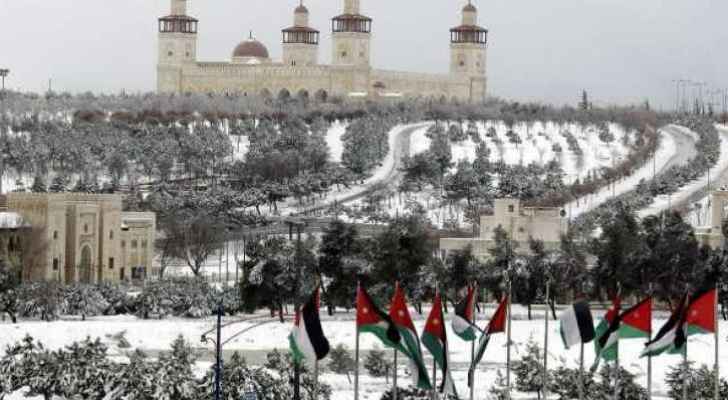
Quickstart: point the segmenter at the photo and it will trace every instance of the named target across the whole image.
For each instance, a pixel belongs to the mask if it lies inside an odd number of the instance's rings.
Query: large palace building
[[[301,3],[294,11],[293,26],[282,30],[282,61],[272,61],[265,45],[251,37],[238,44],[232,52],[231,61],[217,62],[202,62],[197,59],[198,20],[187,15],[187,0],[171,0],[171,14],[159,19],[158,91],[171,93],[202,92],[230,93],[272,96],[280,95],[325,97],[330,96],[388,96],[431,97],[481,102],[486,96],[486,54],[487,30],[478,25],[477,10],[470,2],[462,9],[462,24],[450,30],[450,69],[448,74],[435,74],[372,69],[370,56],[373,19],[360,12],[360,0],[345,0],[343,13],[332,18],[332,57],[330,65],[319,63],[319,50],[320,32],[309,24],[309,10]]]

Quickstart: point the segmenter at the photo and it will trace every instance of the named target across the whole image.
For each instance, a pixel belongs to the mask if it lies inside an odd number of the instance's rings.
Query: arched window
[[[109,235],[109,239],[112,240],[114,239],[114,231],[112,230],[110,230]]]
[[[54,231],[53,234],[53,239],[56,240],[58,239],[58,231]]]
[[[84,224],[84,233],[88,233],[88,224]]]

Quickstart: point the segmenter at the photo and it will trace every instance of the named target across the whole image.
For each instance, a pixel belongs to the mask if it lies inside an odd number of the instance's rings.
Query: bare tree
[[[224,227],[216,217],[207,213],[199,212],[194,215],[186,212],[179,212],[166,219],[163,230],[169,243],[169,251],[171,256],[187,263],[195,276],[199,276],[205,261],[218,250],[222,247],[224,238]]]

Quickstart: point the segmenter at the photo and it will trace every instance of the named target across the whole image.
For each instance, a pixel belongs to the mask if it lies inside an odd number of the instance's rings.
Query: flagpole
[[[652,400],[652,355],[648,353],[648,363],[647,382],[648,400]],[[652,331],[652,327],[650,327],[649,335],[649,339],[648,343],[652,341],[653,332]],[[650,326],[652,325],[650,322]]]
[[[550,279],[547,279],[546,283],[544,309],[544,323],[545,327],[544,340],[544,355],[543,364],[542,385],[542,389],[544,400],[548,400],[548,350],[549,328],[548,304],[550,295]]]
[[[473,297],[472,311],[473,321],[471,321],[472,325],[476,325],[477,318],[476,309],[475,305],[476,305],[478,299],[477,296],[477,284],[473,284]],[[474,400],[474,385],[475,381],[474,377],[475,371],[473,370],[469,375],[470,396],[470,400]],[[471,368],[474,362],[475,354],[475,339],[471,343]]]
[[[616,348],[615,371],[615,387],[614,400],[619,400],[620,386],[620,366],[619,347],[619,343],[617,343]]]
[[[436,359],[433,353],[433,380],[432,384],[433,390],[433,394],[432,396],[433,400],[437,400],[438,396],[437,395],[437,385],[436,381],[437,375],[437,368]]]
[[[715,379],[714,396],[714,400],[720,400],[720,389],[719,348],[719,325],[718,310],[719,300],[718,302],[719,292],[718,287],[716,284],[715,295],[714,313],[715,321],[714,339],[715,341]]]
[[[510,276],[508,278],[508,287],[507,310],[507,316],[508,320],[507,327],[507,369],[506,373],[507,399],[511,399],[511,364],[511,343],[512,333],[511,298],[511,294],[512,288]]]
[[[314,363],[314,381],[313,396],[313,400],[318,400],[319,386],[319,362],[317,358]]]
[[[432,395],[433,400],[437,400],[438,399],[437,390],[437,380],[436,382],[437,374],[437,366],[435,354],[433,352],[433,378],[432,382],[433,392],[433,397]],[[435,298],[437,298],[439,293],[439,282],[436,282],[435,287]],[[434,309],[435,305],[434,299],[433,302],[432,306]],[[443,375],[443,382],[445,382],[445,378]]]
[[[358,327],[358,323],[359,322],[355,321],[356,330],[355,341],[355,368],[354,391],[354,400],[358,400],[359,396],[359,364],[360,350],[359,352],[360,333]],[[358,281],[357,286],[357,297],[359,294],[360,288],[360,284]]]
[[[397,349],[394,349],[394,360],[393,365],[394,363],[393,370],[394,374],[393,375],[393,390],[392,388],[393,397],[392,395],[393,400],[397,400],[398,395],[397,378],[398,357],[398,353]]]
[[[580,346],[580,358],[579,379],[578,388],[579,400],[584,400],[584,345],[583,340]]]
[[[688,400],[688,352],[687,354],[688,346],[688,341],[687,330],[684,326],[679,329],[686,329],[686,338],[683,351],[683,381],[682,400]]]
[[[651,352],[648,355],[648,359],[647,388],[648,400],[652,400],[652,357]],[[652,316],[653,308],[653,298],[652,300],[653,293],[653,284],[654,283],[650,282],[648,290],[649,290],[650,302],[650,316]],[[652,341],[653,333],[652,322],[651,317],[650,320],[649,339],[648,343]]]

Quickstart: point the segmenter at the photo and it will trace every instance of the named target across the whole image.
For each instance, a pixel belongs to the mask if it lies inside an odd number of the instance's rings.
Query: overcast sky
[[[544,101],[559,104],[576,102],[582,88],[587,89],[595,103],[627,103],[649,98],[654,105],[669,107],[674,101],[675,79],[691,79],[707,82],[716,87],[728,87],[728,0],[475,0],[481,24],[489,29],[488,69],[489,89],[492,94],[511,99]],[[54,90],[109,92],[154,90],[157,36],[156,18],[169,13],[169,0],[0,0],[0,66],[12,69],[8,86],[33,91],[45,90],[51,77]],[[447,72],[449,60],[449,28],[458,24],[464,0],[361,0],[363,12],[374,19],[372,53],[374,66],[408,71]],[[252,30],[256,37],[267,45],[273,59],[281,58],[280,29],[292,23],[292,11],[299,0],[190,0],[190,14],[199,19],[198,59],[206,61],[229,60],[233,47]],[[330,62],[330,18],[341,11],[343,0],[306,0],[313,26],[322,31],[319,62]]]

